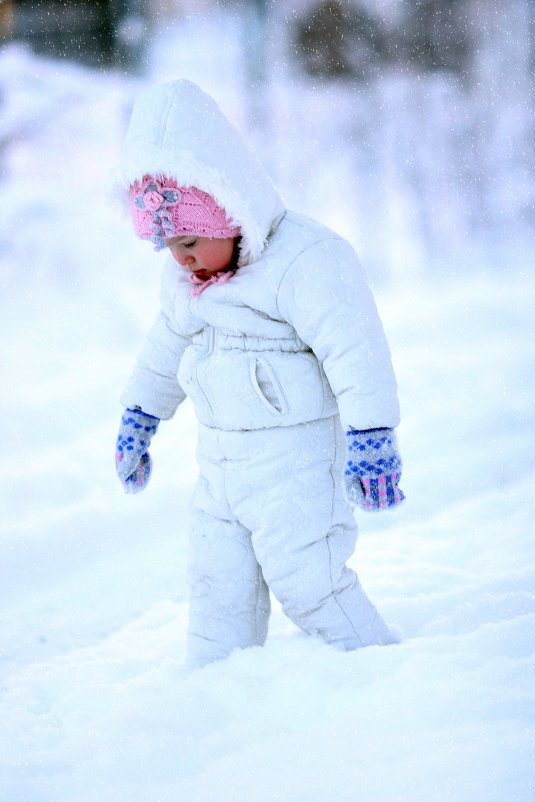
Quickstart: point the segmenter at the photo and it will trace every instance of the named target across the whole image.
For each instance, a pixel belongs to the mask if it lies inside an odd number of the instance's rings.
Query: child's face
[[[234,249],[234,238],[213,239],[195,236],[179,236],[165,239],[166,245],[170,250],[174,258],[179,264],[197,275],[202,279],[208,279],[211,275],[229,267],[231,263]]]

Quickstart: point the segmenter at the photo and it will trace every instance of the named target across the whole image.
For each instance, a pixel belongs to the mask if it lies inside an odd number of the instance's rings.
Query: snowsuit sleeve
[[[368,286],[364,272],[351,245],[341,238],[328,238],[313,245],[301,253],[289,267],[279,286],[278,307],[281,314],[295,329],[302,340],[311,348],[322,365],[337,402],[342,423],[347,428],[368,429],[382,427],[392,428],[398,425],[400,416],[396,381],[392,365],[390,351],[372,294]]]
[[[178,368],[184,351],[190,342],[190,337],[180,334],[173,325],[173,305],[174,299],[172,270],[166,269],[163,274],[160,298],[161,308],[148,334],[136,362],[134,369],[120,398],[122,404],[127,407],[139,406],[146,413],[162,419],[171,419],[179,405],[186,397],[177,379]]]

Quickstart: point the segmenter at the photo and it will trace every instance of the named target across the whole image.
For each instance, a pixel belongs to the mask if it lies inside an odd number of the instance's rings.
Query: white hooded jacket
[[[162,175],[210,193],[242,232],[239,269],[227,283],[212,285],[193,298],[188,273],[169,256],[163,274],[160,311],[120,401],[127,407],[137,406],[160,419],[169,419],[187,394],[192,399],[199,421],[209,427],[232,431],[293,425],[340,414],[343,426],[365,429],[398,425],[399,409],[389,349],[371,292],[352,247],[337,234],[307,217],[287,211],[269,176],[214,101],[189,81],[176,81],[145,92],[136,102],[115,182],[126,201],[129,185],[147,174]]]

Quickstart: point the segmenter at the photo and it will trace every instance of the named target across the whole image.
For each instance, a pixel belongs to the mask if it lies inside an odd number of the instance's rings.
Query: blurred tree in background
[[[65,58],[93,67],[104,67],[118,64],[134,70],[140,61],[143,46],[148,34],[147,17],[147,0],[0,0],[0,30],[3,41],[16,40],[28,42],[35,53],[59,59]]]
[[[366,81],[381,71],[394,65],[410,67],[422,71],[445,70],[464,73],[472,45],[467,15],[470,0],[404,0],[399,6],[397,13],[386,17],[379,13],[379,3],[374,14],[370,9],[374,5],[354,0],[324,0],[305,7],[296,26],[295,40],[298,57],[309,74],[332,78],[343,76]]]
[[[386,31],[382,28],[378,19],[367,12],[364,8],[337,0],[325,0],[305,14],[303,18],[297,23],[295,37],[297,52],[305,69],[309,74],[331,78],[347,76],[364,80],[370,77],[379,64],[387,60],[388,52]]]
[[[471,36],[467,13],[469,4],[463,0],[412,0],[406,3],[407,8],[399,34],[401,49],[409,63],[416,64],[427,70],[449,70],[463,74],[474,43]]]

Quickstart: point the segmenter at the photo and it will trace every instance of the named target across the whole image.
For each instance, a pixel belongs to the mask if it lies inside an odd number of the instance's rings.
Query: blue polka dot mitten
[[[125,493],[137,493],[144,489],[148,483],[152,472],[152,462],[148,450],[152,437],[156,433],[160,419],[147,414],[140,409],[126,409],[123,414],[117,440],[116,455],[116,471],[122,483]]]
[[[384,428],[361,431],[352,429],[346,432],[348,456],[344,478],[345,492],[349,502],[367,510],[375,511],[401,503],[405,497],[398,485],[401,475],[402,462],[398,450],[395,432],[391,429]]]

